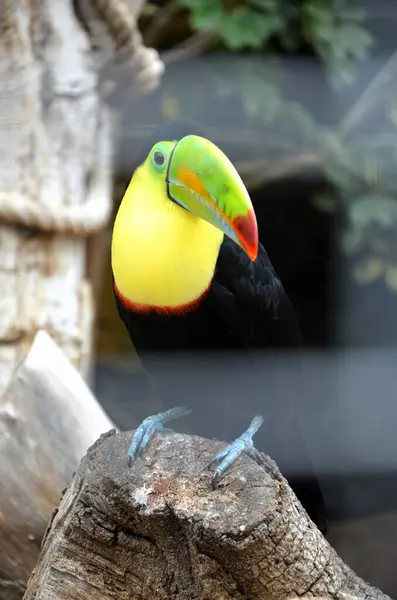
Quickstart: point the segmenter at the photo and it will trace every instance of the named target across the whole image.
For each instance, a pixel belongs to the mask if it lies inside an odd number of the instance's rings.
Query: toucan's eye
[[[165,161],[165,157],[163,153],[161,151],[157,150],[154,153],[153,158],[154,162],[157,166],[161,166],[163,165]]]

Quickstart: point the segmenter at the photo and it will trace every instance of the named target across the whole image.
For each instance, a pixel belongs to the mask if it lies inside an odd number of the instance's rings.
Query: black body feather
[[[214,279],[207,295],[195,311],[187,314],[166,316],[137,314],[125,308],[116,295],[117,308],[145,368],[151,377],[166,408],[183,403],[194,410],[187,421],[176,422],[175,427],[208,437],[230,440],[241,434],[255,414],[261,413],[266,421],[254,438],[255,446],[268,454],[275,460],[311,517],[321,529],[325,531],[325,513],[323,500],[317,477],[305,445],[297,417],[302,394],[300,365],[295,361],[287,373],[273,362],[281,349],[300,348],[301,335],[293,308],[262,244],[257,258],[253,263],[241,248],[225,236],[217,261]],[[185,122],[172,122],[157,132],[145,155],[157,140],[178,139],[189,133],[204,135],[195,125]]]

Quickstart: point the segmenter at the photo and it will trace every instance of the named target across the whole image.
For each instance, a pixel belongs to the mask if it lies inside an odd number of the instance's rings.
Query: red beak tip
[[[243,247],[251,260],[252,262],[257,258],[258,250],[258,231],[256,217],[254,211],[252,210],[245,216],[236,217],[233,221],[233,225],[238,236],[242,243]]]
[[[255,249],[251,249],[248,253],[248,255],[252,262],[254,262],[256,260],[258,253],[258,248],[256,247]]]

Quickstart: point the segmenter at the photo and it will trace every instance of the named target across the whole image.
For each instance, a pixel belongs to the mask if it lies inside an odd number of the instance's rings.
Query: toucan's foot
[[[217,483],[224,473],[243,452],[248,452],[254,448],[253,437],[263,423],[263,417],[259,415],[255,416],[247,430],[231,444],[217,454],[215,458],[211,463],[217,462],[218,464],[213,476],[212,482],[214,486]]]
[[[173,430],[164,428],[165,423],[176,418],[189,414],[191,410],[185,407],[175,407],[162,413],[161,413],[147,417],[136,430],[130,445],[127,458],[127,465],[131,467],[136,458],[144,451],[155,433],[160,431],[165,432],[173,432]]]

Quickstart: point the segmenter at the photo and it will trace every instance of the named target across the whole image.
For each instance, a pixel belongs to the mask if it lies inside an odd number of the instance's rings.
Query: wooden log
[[[37,566],[28,583],[25,600],[101,599],[138,600],[229,600],[233,599],[272,600],[306,595],[339,598],[348,596],[383,599],[389,598],[363,581],[342,561],[310,520],[273,461],[257,452],[255,460],[247,456],[240,457],[215,490],[211,484],[211,473],[206,467],[223,445],[218,441],[180,434],[158,434],[142,457],[128,470],[125,457],[132,434],[110,432],[103,435],[88,451],[65,494],[47,532]]]
[[[10,384],[0,400],[0,600],[16,600],[22,597],[28,578],[38,559],[41,541],[54,508],[58,505],[62,491],[70,481],[88,447],[105,431],[114,426],[95,399],[79,374],[45,331],[39,331],[27,356],[16,372]]]

